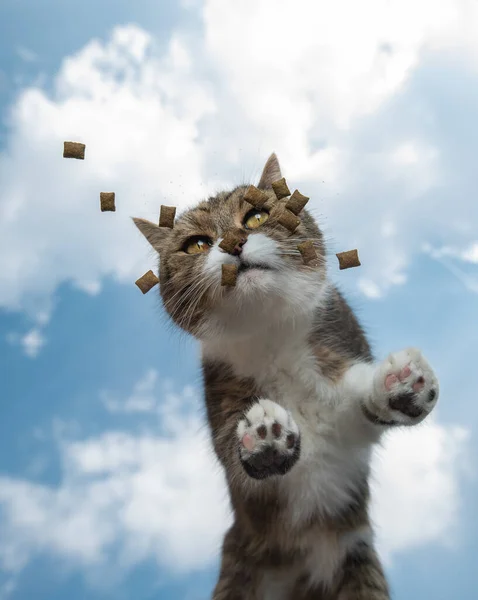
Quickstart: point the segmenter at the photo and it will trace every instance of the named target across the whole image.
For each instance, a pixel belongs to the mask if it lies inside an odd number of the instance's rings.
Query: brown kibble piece
[[[161,205],[160,212],[159,227],[167,227],[172,229],[174,226],[174,222],[176,211],[176,207],[173,207]]]
[[[239,254],[238,247],[245,242],[245,237],[242,232],[235,230],[227,231],[218,247],[230,254],[235,255]]]
[[[254,186],[250,185],[246,192],[243,199],[256,208],[261,209],[268,199],[268,195],[263,191],[260,190]]]
[[[290,191],[287,185],[285,178],[283,178],[271,184],[276,196],[279,200],[290,195]]]
[[[300,219],[289,210],[285,209],[281,213],[277,220],[282,225],[285,227],[292,233],[296,230],[300,223]]]
[[[236,264],[222,264],[222,277],[221,286],[230,286],[232,287],[236,285],[237,277],[238,270]]]
[[[312,266],[318,266],[319,260],[315,249],[312,241],[311,240],[300,243],[297,247],[302,256],[304,265]]]
[[[297,190],[295,190],[291,197],[287,202],[285,206],[286,208],[296,215],[300,213],[308,202],[309,201],[309,197],[303,195]]]
[[[63,158],[72,158],[84,160],[85,154],[85,144],[77,142],[65,141],[64,144]]]
[[[135,282],[135,283],[140,290],[145,294],[151,290],[159,281],[159,280],[153,272],[154,271],[150,270]]]
[[[339,261],[339,269],[341,270],[361,266],[360,259],[359,261],[358,253],[357,249],[338,253],[336,255]]]
[[[101,210],[102,212],[109,211],[116,211],[115,204],[115,192],[100,192],[100,198]]]

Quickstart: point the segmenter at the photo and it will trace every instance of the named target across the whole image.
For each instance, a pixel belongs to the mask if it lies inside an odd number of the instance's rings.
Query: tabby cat
[[[373,533],[368,513],[370,456],[373,446],[390,427],[415,425],[427,417],[438,400],[438,379],[418,348],[410,348],[390,354],[386,361],[375,361],[363,331],[347,302],[327,278],[324,242],[321,231],[306,209],[300,215],[301,223],[293,235],[277,221],[273,207],[288,200],[276,200],[271,184],[283,176],[275,153],[267,160],[258,187],[270,196],[262,210],[255,209],[243,199],[247,185],[205,200],[179,217],[171,230],[139,218],[134,222],[160,256],[160,293],[166,310],[177,325],[200,340],[205,401],[214,450],[226,473],[234,520],[223,541],[221,570],[212,600],[389,600],[389,587],[374,547]],[[232,228],[242,230],[244,241],[229,254],[217,247],[225,233]],[[320,259],[314,267],[304,265],[296,244],[312,239]],[[236,287],[221,287],[221,265],[232,262],[239,268]]]

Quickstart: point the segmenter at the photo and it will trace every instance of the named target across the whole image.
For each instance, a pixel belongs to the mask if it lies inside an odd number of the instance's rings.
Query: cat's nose
[[[235,256],[239,256],[242,252],[245,244],[247,240],[247,234],[240,230],[231,230],[226,233],[223,239],[219,245],[219,248],[227,253]]]
[[[242,239],[238,241],[235,245],[232,254],[238,256],[242,253],[244,245],[245,245],[247,239],[243,238]]]

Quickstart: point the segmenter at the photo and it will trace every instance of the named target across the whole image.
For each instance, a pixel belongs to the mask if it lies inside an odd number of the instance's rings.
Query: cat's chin
[[[279,286],[280,274],[277,270],[256,266],[252,266],[239,271],[235,288],[235,293],[232,294],[241,302],[246,302],[248,305],[248,299],[255,301],[262,296],[275,295],[275,291]]]
[[[241,269],[238,274],[238,281],[240,285],[247,282],[250,283],[259,282],[263,282],[265,277],[271,279],[273,275],[272,269],[256,266],[249,266],[245,269]]]
[[[238,275],[236,286],[226,290],[220,301],[212,307],[200,328],[195,334],[197,338],[216,342],[226,337],[231,339],[265,335],[273,329],[290,325],[296,329],[302,320],[309,321],[316,309],[325,299],[329,286],[324,282],[320,282],[309,277],[297,277],[292,273],[255,268]]]

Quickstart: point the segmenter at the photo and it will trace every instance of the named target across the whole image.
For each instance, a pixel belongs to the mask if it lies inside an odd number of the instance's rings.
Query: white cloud
[[[455,258],[467,263],[478,264],[478,241],[474,241],[467,246],[459,248],[450,246],[445,246],[438,248],[434,248],[429,244],[423,244],[423,251],[428,254],[433,258],[438,259],[445,257]]]
[[[346,127],[354,117],[373,112],[404,83],[410,70],[418,64],[420,51],[425,44],[439,45],[461,13],[463,4],[447,0],[438,7],[429,0],[399,2],[394,0],[385,4],[379,0],[367,0],[359,4],[345,0],[330,3],[323,0],[297,0],[278,3],[273,0],[246,0],[238,5],[220,0],[206,0],[204,12],[208,47],[230,81],[233,89],[260,127],[269,127],[277,139],[284,134],[300,144],[299,153],[306,150],[303,137],[317,116],[317,107],[321,117]],[[278,128],[278,118],[284,117],[286,112],[295,127]],[[289,145],[290,159],[297,160],[297,147]]]
[[[465,250],[462,256],[463,260],[476,264],[478,264],[478,242],[474,242],[469,248]]]
[[[16,51],[19,57],[24,61],[28,63],[37,62],[38,60],[38,55],[34,52],[28,48],[20,45],[16,47]]]
[[[184,207],[224,185],[230,185],[257,174],[269,152],[277,150],[290,182],[312,197],[312,208],[339,250],[356,246],[361,250],[363,277],[384,295],[390,287],[404,283],[408,266],[425,240],[441,244],[472,243],[472,227],[464,235],[458,224],[478,219],[473,176],[465,160],[455,166],[453,175],[446,169],[449,138],[435,104],[449,88],[435,90],[431,101],[425,88],[412,85],[431,56],[446,70],[447,57],[459,55],[463,69],[476,69],[477,42],[469,27],[476,15],[465,1],[446,0],[438,6],[430,0],[378,2],[297,0],[293,2],[212,0],[187,6],[201,13],[203,30],[173,33],[164,55],[158,55],[151,35],[134,26],[116,28],[107,42],[93,41],[62,63],[51,93],[37,87],[25,88],[11,112],[9,142],[0,157],[0,306],[36,313],[50,309],[51,299],[58,284],[67,281],[88,293],[99,293],[103,277],[110,276],[129,285],[152,265],[150,251],[127,217],[135,214],[155,219],[161,202]],[[87,143],[85,162],[62,159],[62,143],[69,138]],[[114,190],[117,195],[117,213],[99,212],[99,191]],[[448,102],[450,120],[461,117],[462,105]],[[382,222],[392,223],[398,235],[382,236]],[[468,117],[476,122],[476,105]],[[467,150],[468,157],[477,152],[475,145]]]
[[[373,466],[374,477],[373,514],[378,530],[378,544],[385,557],[390,558],[393,553],[436,542],[447,545],[457,541],[456,529],[459,522],[459,511],[461,502],[459,484],[460,478],[468,472],[466,450],[469,432],[461,427],[444,427],[431,421],[415,429],[397,431],[389,435],[384,444],[375,454]]]
[[[131,284],[148,264],[148,252],[129,218],[139,213],[156,220],[160,202],[170,202],[173,194],[175,204],[184,205],[186,199],[196,198],[208,191],[200,177],[201,155],[196,138],[198,122],[215,108],[207,91],[190,78],[190,66],[178,40],[173,40],[167,55],[159,59],[150,56],[151,39],[144,31],[132,26],[116,29],[109,43],[92,42],[76,55],[65,60],[56,80],[52,99],[40,89],[29,88],[20,96],[11,116],[12,135],[7,148],[0,158],[0,177],[2,184],[0,195],[0,305],[37,314],[39,304],[47,302],[61,281],[69,281],[89,293],[96,293],[103,276],[110,275]],[[86,147],[85,161],[62,159],[63,140],[85,141]],[[99,192],[116,191],[117,213],[100,213]]]
[[[46,339],[41,331],[38,327],[34,327],[26,333],[22,335],[14,332],[7,334],[7,340],[12,344],[21,346],[28,357],[35,358],[46,343]]]
[[[382,297],[382,292],[380,288],[377,284],[372,281],[362,278],[358,281],[358,287],[361,292],[367,297],[371,299],[378,299]]]
[[[89,571],[114,565],[125,570],[144,560],[152,558],[161,566],[177,573],[207,567],[216,556],[228,518],[228,505],[222,475],[212,456],[207,433],[191,406],[197,399],[188,387],[181,395],[168,392],[158,399],[158,424],[137,435],[120,431],[108,431],[97,437],[74,441],[70,439],[62,441],[63,480],[57,488],[4,476],[0,478],[0,505],[2,509],[2,546],[0,550],[0,563],[5,571],[19,572],[35,554],[46,554]],[[153,370],[136,386],[135,392],[151,385]]]
[[[465,247],[452,246],[448,245],[436,248],[427,243],[423,244],[422,249],[423,252],[438,262],[450,273],[469,291],[473,293],[478,293],[478,273],[476,269],[478,262],[478,242],[474,241]]]
[[[38,353],[45,343],[45,339],[39,329],[35,328],[27,333],[21,340],[25,353],[32,358],[36,357]]]
[[[125,400],[119,399],[106,390],[100,394],[106,409],[113,413],[121,412],[128,413],[133,413],[137,412],[141,413],[158,411],[158,398],[155,392],[158,376],[157,371],[151,369],[145,375],[135,386],[132,394]]]
[[[224,77],[247,118],[261,135],[261,147],[267,144],[280,150],[288,176],[306,180],[311,198],[326,198],[321,209],[329,233],[336,238],[337,250],[357,247],[361,250],[363,279],[359,279],[359,289],[365,294],[382,297],[390,287],[404,284],[408,267],[424,238],[459,238],[450,228],[466,213],[478,220],[478,213],[467,197],[459,197],[454,186],[444,190],[448,183],[443,173],[442,154],[446,149],[446,139],[438,143],[427,124],[435,121],[432,106],[410,92],[413,79],[428,55],[440,56],[443,62],[452,39],[465,66],[474,62],[476,43],[459,33],[465,25],[465,3],[451,1],[442,3],[438,9],[429,1],[409,2],[318,2],[311,0],[277,3],[272,0],[242,2],[235,10],[220,0],[209,0],[205,11],[206,37],[210,54],[219,62]],[[333,148],[334,169],[318,170],[314,160]],[[380,235],[382,220],[393,223],[399,234],[393,238]],[[473,190],[472,172],[460,175]],[[449,119],[457,118],[460,108],[450,107]],[[410,114],[420,115],[411,126],[407,122]],[[328,189],[317,186],[318,179],[326,179]],[[405,96],[399,111],[392,104]],[[321,144],[314,150],[317,138]]]
[[[186,387],[179,395],[168,385],[160,384],[156,371],[148,371],[123,403],[124,410],[130,410],[131,398],[154,395],[155,406],[148,417],[148,428],[136,433],[117,430],[107,431],[98,436],[76,440],[63,434],[60,445],[63,473],[58,487],[6,476],[0,477],[0,507],[2,538],[0,549],[0,565],[5,575],[20,576],[21,571],[35,555],[49,555],[62,564],[79,569],[91,579],[100,573],[118,577],[143,561],[151,559],[171,573],[180,574],[209,567],[218,555],[223,534],[230,521],[224,477],[213,456],[207,429],[197,412],[198,401],[196,391]],[[378,527],[380,551],[389,559],[399,552],[424,544],[453,542],[460,502],[459,488],[468,433],[460,428],[439,426],[433,423],[413,430],[391,434],[374,461],[375,484],[373,515]],[[122,400],[118,399],[113,410],[118,410]]]

